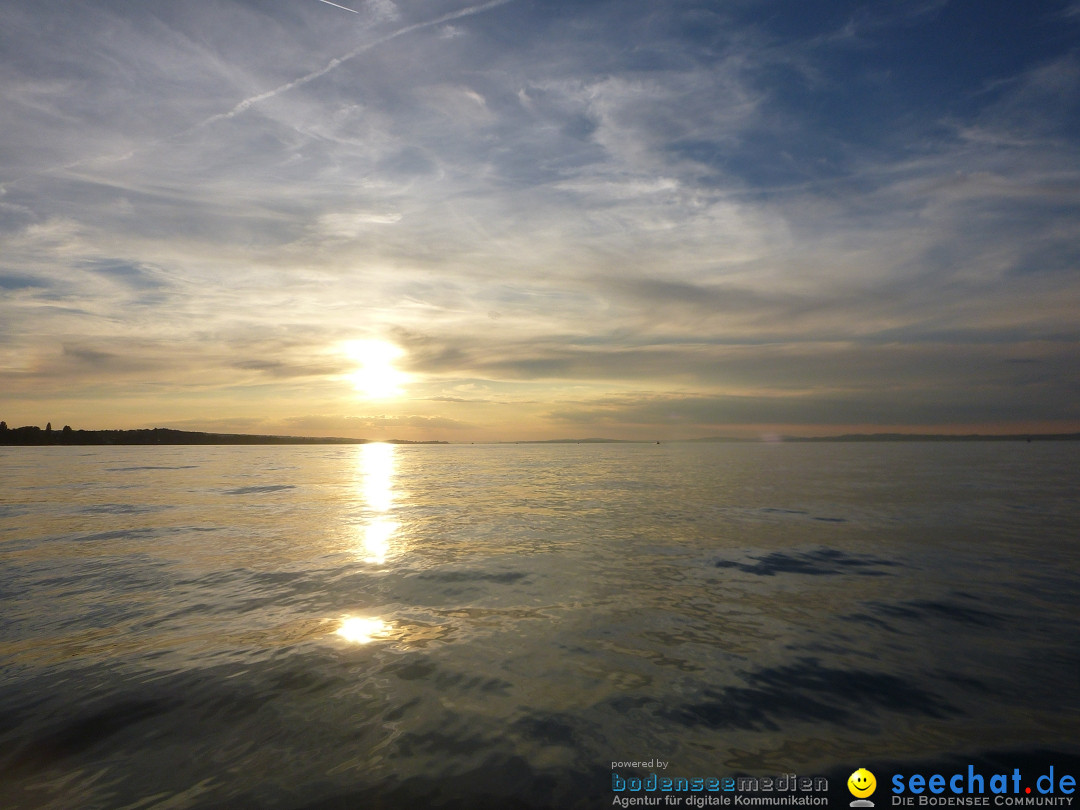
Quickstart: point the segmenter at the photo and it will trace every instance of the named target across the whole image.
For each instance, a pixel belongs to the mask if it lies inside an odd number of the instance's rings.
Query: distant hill
[[[648,440],[629,440],[598,438],[582,438],[578,439],[566,438],[560,439],[538,440],[521,440],[501,443],[526,444],[595,444],[618,443],[643,443]]]
[[[944,441],[1070,441],[1080,440],[1080,433],[1062,434],[1010,434],[1006,435],[976,434],[951,435],[947,434],[908,434],[883,433],[879,434],[847,434],[830,437],[784,437],[782,441],[793,442],[864,442],[868,441],[879,442]]]
[[[809,442],[879,442],[976,441],[1071,441],[1080,440],[1080,433],[1060,434],[1011,434],[1005,435],[983,434],[919,434],[877,433],[875,434],[846,434],[833,436],[811,437],[784,436],[771,440],[752,438],[710,437],[687,440],[674,440],[692,443],[718,443],[733,442],[737,443],[774,441],[804,443]]]
[[[166,428],[127,430],[74,430],[66,426],[61,430],[42,429],[37,426],[26,426],[9,429],[5,427],[0,428],[0,445],[244,445],[288,445],[365,444],[373,440],[336,437],[309,437],[215,433],[177,430]],[[416,442],[394,439],[387,442],[394,444],[448,444],[441,441]]]
[[[716,436],[691,439],[668,439],[662,443],[703,444],[718,443],[811,442],[934,442],[976,441],[1080,441],[1080,433],[1056,434],[1012,434],[1004,435],[982,434],[916,434],[878,433],[874,434],[846,434],[833,436],[813,437],[782,436],[771,439],[752,437],[734,437]],[[538,440],[514,442],[519,444],[596,443],[660,443],[651,439],[627,440],[597,438],[579,439]]]

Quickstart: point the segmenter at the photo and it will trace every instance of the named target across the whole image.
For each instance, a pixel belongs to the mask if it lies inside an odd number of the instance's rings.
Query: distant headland
[[[213,433],[162,428],[123,430],[74,430],[68,425],[59,430],[53,430],[50,422],[44,430],[38,426],[27,426],[8,428],[6,422],[0,422],[0,445],[14,446],[21,445],[265,445],[297,445],[364,444],[379,440],[337,437],[314,437]],[[444,441],[414,441],[391,439],[384,442],[394,444],[448,444]]]

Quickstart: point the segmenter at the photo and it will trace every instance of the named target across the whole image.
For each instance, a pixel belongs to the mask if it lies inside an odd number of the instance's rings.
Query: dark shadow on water
[[[177,701],[165,699],[126,699],[88,715],[78,717],[51,730],[24,745],[7,765],[0,767],[0,775],[33,772],[58,762],[78,755],[136,724],[167,713],[177,706]]]
[[[750,557],[751,563],[732,560],[720,560],[715,563],[716,568],[732,569],[759,576],[773,576],[786,573],[816,576],[838,575],[848,573],[864,576],[886,576],[891,574],[877,569],[898,566],[897,562],[866,555],[856,556],[837,549],[819,547],[808,551],[788,552],[780,551],[767,554],[761,557]]]
[[[79,508],[77,513],[94,515],[99,514],[110,515],[143,514],[163,511],[169,507],[158,505],[112,504],[102,504],[98,505],[92,505]]]
[[[136,466],[113,468],[106,468],[106,471],[113,472],[130,472],[152,470],[170,470],[195,469],[198,465],[180,465],[178,466]]]
[[[71,718],[31,730],[25,726],[40,707],[0,695],[0,720],[25,729],[11,759],[0,767],[0,800],[6,781],[12,790],[37,789],[41,773],[57,765],[70,771],[109,763],[139,762],[140,748],[182,743],[190,761],[176,762],[175,773],[129,770],[115,789],[113,806],[137,805],[151,795],[175,796],[202,779],[217,780],[213,793],[186,806],[197,808],[264,808],[268,810],[306,810],[428,808],[499,810],[579,809],[611,806],[611,771],[598,762],[578,760],[562,766],[544,765],[512,752],[512,742],[523,741],[535,747],[585,751],[598,739],[589,719],[570,712],[526,710],[498,732],[485,731],[449,710],[426,726],[433,731],[404,731],[385,754],[404,763],[431,762],[430,771],[410,777],[377,777],[359,769],[347,784],[321,779],[315,769],[290,790],[275,773],[267,773],[265,782],[232,781],[223,765],[238,761],[212,747],[223,729],[263,730],[251,743],[283,746],[270,711],[264,724],[254,724],[259,711],[287,693],[331,696],[349,687],[357,671],[325,657],[292,660],[244,681],[231,678],[243,669],[174,674],[127,686],[127,693],[77,709],[80,690],[114,688],[113,673],[86,669],[74,676],[33,684],[32,695],[75,689],[55,706],[73,706]],[[647,713],[678,728],[712,729],[722,741],[727,730],[770,730],[779,739],[791,721],[805,721],[851,729],[880,712],[939,717],[960,713],[939,696],[888,673],[827,667],[811,657],[747,673],[743,685],[710,689],[680,704],[665,703],[664,695],[623,695],[595,708],[602,712]],[[894,773],[956,773],[972,765],[988,776],[1018,768],[1032,781],[1053,763],[1058,773],[1077,773],[1080,758],[1063,748],[1002,752],[928,752],[924,761],[846,761],[821,770],[829,779],[833,806],[848,806],[842,786],[854,767],[868,767],[884,780]],[[434,686],[448,679],[482,689],[496,680],[426,665],[422,657],[412,657],[378,673]],[[370,702],[368,710],[342,721],[349,727],[340,744],[363,746],[366,731],[423,710],[424,702],[415,697],[380,715],[380,700]],[[717,758],[716,776],[737,775]],[[164,735],[150,743],[147,732],[156,729]]]
[[[145,538],[153,538],[159,535],[159,530],[148,528],[119,530],[95,533],[81,536],[65,536],[57,539],[78,542],[95,542],[115,540],[131,540]]]
[[[511,730],[528,740],[546,745],[572,747],[580,743],[580,736],[575,730],[573,717],[561,713],[541,712],[533,712],[519,719],[511,725]]]
[[[480,571],[441,571],[437,572],[427,573],[418,575],[419,579],[451,583],[470,582],[491,582],[499,584],[512,584],[526,578],[528,574],[521,572],[488,573]]]
[[[910,623],[912,632],[924,633],[928,625],[945,621],[979,627],[991,628],[1000,626],[1006,619],[1005,615],[962,604],[952,600],[929,600],[921,599],[890,603],[874,601],[866,603],[867,611],[841,617],[846,621],[856,622],[877,627],[893,633],[905,632],[897,627],[897,621]],[[956,593],[955,596],[966,597],[966,594]]]
[[[998,614],[959,605],[954,602],[946,602],[931,600],[913,600],[897,605],[878,604],[873,607],[880,614],[923,621],[927,617],[943,618],[963,623],[984,626],[993,626],[1001,623],[1003,617]]]
[[[222,494],[233,495],[239,495],[265,493],[273,492],[295,488],[295,485],[267,485],[261,486],[244,487],[230,490],[225,490]]]
[[[402,660],[396,660],[378,670],[380,676],[389,675],[403,681],[427,681],[432,688],[441,691],[453,691],[463,693],[477,692],[489,695],[506,695],[514,686],[508,681],[483,674],[476,674],[456,671],[439,666],[426,657],[418,656],[410,656]]]
[[[938,718],[961,713],[939,696],[913,685],[900,677],[886,673],[825,667],[810,657],[791,665],[761,669],[746,676],[749,686],[732,686],[705,690],[702,700],[657,712],[660,716],[688,727],[780,731],[789,720],[843,724],[854,718],[864,718],[870,713],[883,710],[911,715],[923,715]]]

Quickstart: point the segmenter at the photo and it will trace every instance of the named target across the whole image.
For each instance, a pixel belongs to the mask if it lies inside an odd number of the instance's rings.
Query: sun
[[[404,354],[400,348],[389,342],[378,340],[349,341],[343,347],[345,354],[360,366],[347,377],[353,382],[355,389],[371,399],[387,399],[401,396],[404,392],[403,387],[409,380],[409,375],[395,367],[394,362]]]

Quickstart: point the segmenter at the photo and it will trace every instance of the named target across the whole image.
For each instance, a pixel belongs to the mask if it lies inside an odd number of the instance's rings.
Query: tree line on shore
[[[214,433],[178,430],[166,428],[123,430],[74,430],[67,424],[60,430],[53,430],[51,422],[44,428],[34,425],[9,428],[6,421],[0,421],[0,445],[149,445],[264,444],[362,444],[370,441],[366,439],[331,437],[308,437]],[[389,440],[396,444],[442,444],[447,442],[412,442],[401,440]]]

